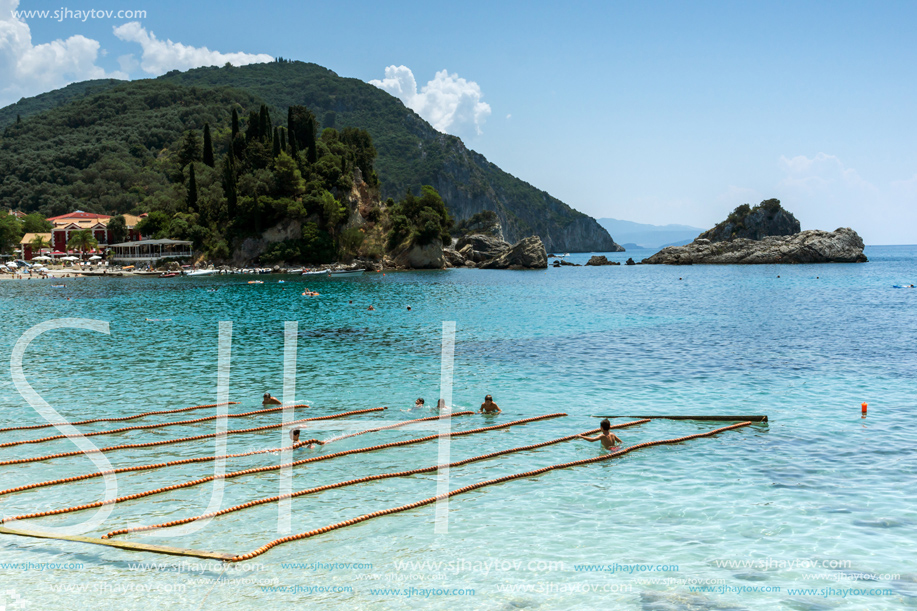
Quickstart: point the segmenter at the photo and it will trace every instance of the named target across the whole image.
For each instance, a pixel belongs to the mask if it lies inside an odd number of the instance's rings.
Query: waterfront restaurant
[[[154,264],[163,259],[191,258],[193,254],[191,247],[192,241],[165,239],[150,239],[109,245],[109,249],[115,252],[111,263],[122,264],[129,263],[133,264],[144,263]]]

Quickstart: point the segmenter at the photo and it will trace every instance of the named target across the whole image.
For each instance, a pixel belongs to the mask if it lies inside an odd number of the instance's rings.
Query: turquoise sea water
[[[569,416],[455,439],[448,445],[452,461],[593,429],[599,414],[768,414],[770,422],[680,444],[643,449],[618,459],[499,484],[451,499],[446,533],[435,533],[432,505],[279,546],[248,563],[228,565],[72,543],[0,535],[0,606],[26,600],[35,609],[259,608],[402,609],[684,609],[917,609],[915,442],[917,290],[891,288],[917,282],[917,247],[873,247],[867,265],[566,268],[526,272],[468,270],[375,274],[332,281],[260,275],[263,285],[248,285],[251,276],[169,279],[75,279],[0,283],[0,362],[8,363],[15,343],[34,324],[71,316],[109,321],[111,334],[59,329],[36,338],[24,358],[27,379],[44,399],[71,421],[216,402],[218,323],[232,320],[231,414],[258,409],[262,392],[283,393],[284,322],[298,321],[296,401],[311,404],[298,418],[380,406],[389,410],[340,422],[361,429],[435,413],[408,410],[419,395],[432,407],[439,395],[442,322],[456,322],[453,409],[475,409],[490,392],[504,414],[455,418],[456,431],[558,411]],[[293,499],[290,530],[279,532],[277,503],[218,517],[198,532],[180,536],[167,529],[122,540],[246,554],[273,539],[436,495],[436,475],[428,474],[362,484]],[[431,442],[306,465],[293,470],[292,491],[373,474],[437,464],[440,445]],[[118,504],[93,537],[127,525],[156,523],[201,514],[209,504],[213,483]],[[603,453],[596,443],[571,441],[451,469],[449,488]],[[0,497],[0,513],[8,516],[91,502],[103,497],[104,482],[97,479]],[[0,489],[91,472],[93,462],[82,456],[0,468]],[[119,497],[213,474],[212,462],[119,475]],[[213,440],[105,454],[115,468],[214,454]],[[222,508],[280,493],[282,477],[276,471],[226,480]],[[691,421],[655,421],[617,432],[626,445],[711,430],[723,424]],[[213,421],[91,438],[99,447],[213,433]],[[0,380],[0,427],[43,422],[18,393],[6,365]],[[297,458],[433,434],[429,431],[393,430],[363,435],[318,449],[297,451]],[[288,444],[278,430],[227,437],[228,451],[239,452]],[[0,461],[74,450],[68,439],[0,449]],[[200,417],[214,409],[79,427],[85,432]],[[278,463],[279,454],[264,454],[227,461],[231,471]],[[93,513],[86,511],[21,523],[25,526],[78,524]],[[229,429],[280,422],[278,413],[229,420]],[[0,433],[0,442],[53,435],[54,429]],[[329,437],[341,433],[329,422],[309,427],[307,437]],[[304,286],[320,291],[321,297],[301,297]],[[859,416],[862,401],[869,402],[868,418]],[[608,255],[622,261],[633,253]]]

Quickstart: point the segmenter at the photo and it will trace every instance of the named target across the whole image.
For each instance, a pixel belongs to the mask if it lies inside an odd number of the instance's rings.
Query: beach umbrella
[[[45,256],[46,255],[43,255],[32,258],[35,260],[41,261],[45,261],[52,260],[51,257]]]
[[[89,260],[101,260],[102,258],[101,256],[95,255],[90,257],[89,256]]]
[[[78,257],[72,256],[64,256],[66,257],[62,257],[61,260],[68,261],[75,261],[79,260]]]

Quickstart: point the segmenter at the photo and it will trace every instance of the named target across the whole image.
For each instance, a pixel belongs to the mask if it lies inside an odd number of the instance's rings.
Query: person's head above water
[[[291,429],[290,432],[290,437],[291,439],[294,443],[299,441],[300,433],[300,429]]]
[[[419,398],[415,401],[415,405],[424,405],[425,402],[423,398]]]
[[[602,431],[606,432],[610,431],[610,427],[611,427],[610,421],[606,418],[606,419],[602,420],[600,424]]]
[[[487,402],[493,402],[493,398],[492,395],[489,394],[485,396],[484,401]]]
[[[271,396],[270,392],[265,392],[263,396],[265,400],[266,399],[270,399],[271,397]]]

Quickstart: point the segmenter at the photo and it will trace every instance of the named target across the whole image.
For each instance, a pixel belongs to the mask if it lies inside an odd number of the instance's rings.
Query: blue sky
[[[129,19],[25,19],[33,47],[80,36],[99,45],[93,58],[89,42],[76,41],[62,53],[21,55],[17,67],[0,44],[0,104],[100,73],[141,78],[164,70],[177,54],[148,49],[136,41],[152,32],[159,41],[181,43],[192,63],[201,47],[224,53],[264,54],[320,63],[341,75],[366,80],[385,79],[388,66],[406,66],[421,89],[442,70],[449,71],[414,101],[428,120],[449,112],[450,94],[457,92],[476,105],[477,112],[442,125],[499,166],[589,214],[659,224],[713,225],[739,204],[778,196],[807,228],[855,227],[868,243],[917,243],[917,115],[917,46],[912,42],[917,3],[695,2],[691,3],[533,2],[350,2],[196,3],[95,0],[89,4],[0,0],[0,42],[12,9],[147,10],[131,35],[113,33]],[[81,64],[64,68],[47,65],[64,61],[60,55],[78,58]]]

